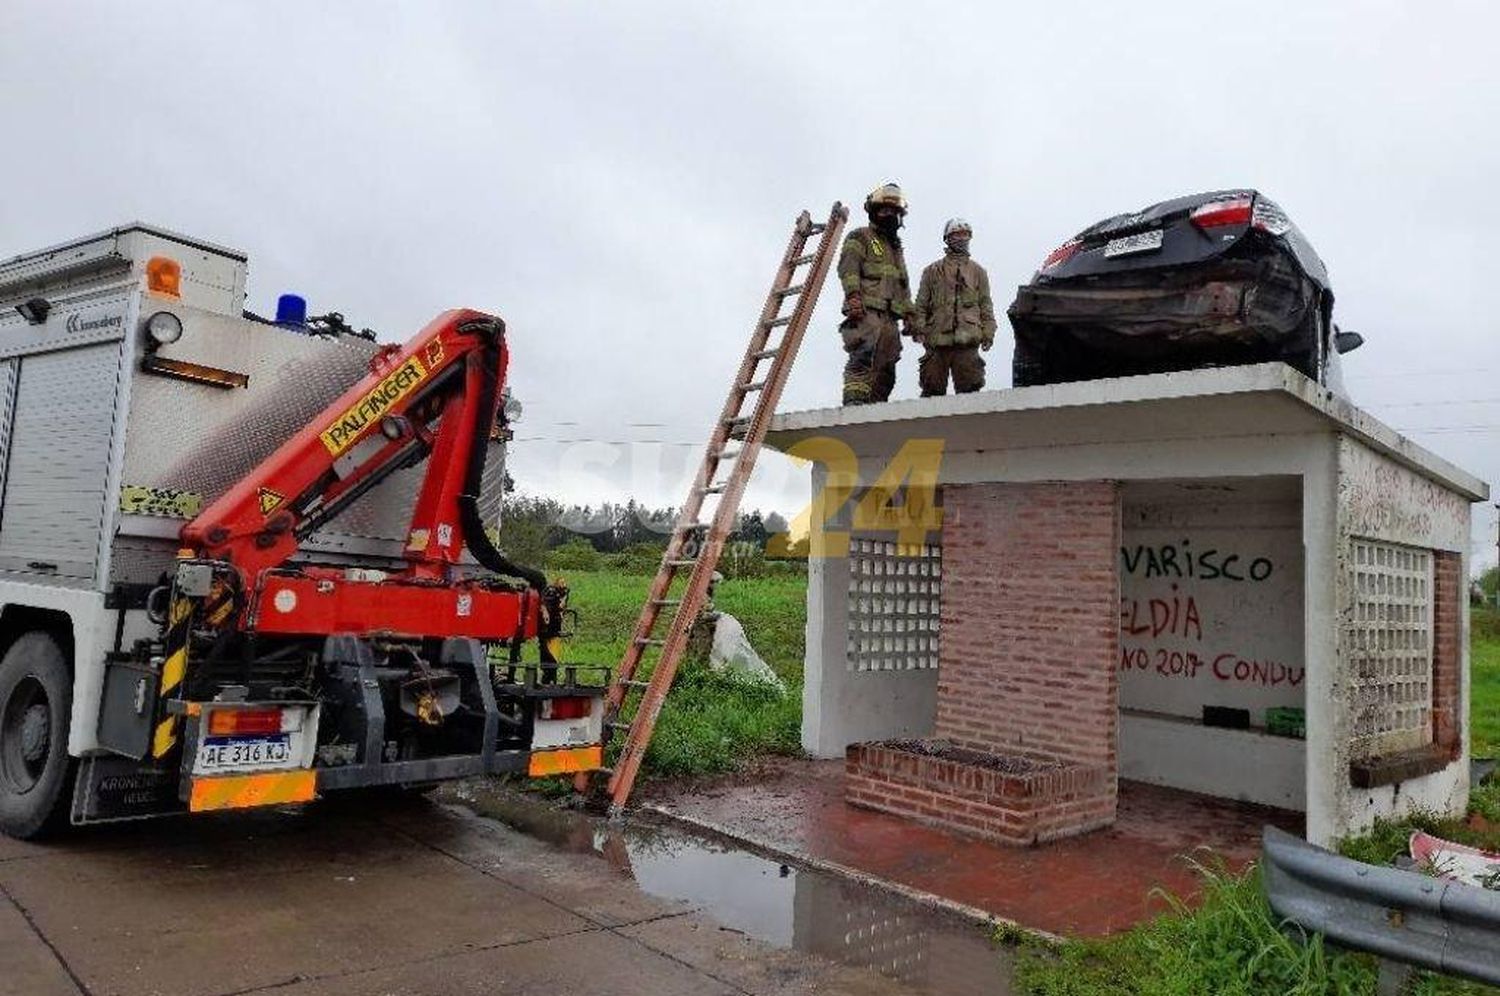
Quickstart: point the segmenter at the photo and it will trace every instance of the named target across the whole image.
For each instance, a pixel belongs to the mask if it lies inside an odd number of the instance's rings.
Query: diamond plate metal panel
[[[181,340],[161,349],[158,355],[247,374],[248,388],[227,390],[147,373],[135,367],[128,423],[123,485],[181,489],[201,495],[205,504],[214,500],[368,372],[368,362],[380,346],[361,339],[312,337],[257,322],[172,306],[185,325]],[[311,537],[305,546],[387,558],[399,558],[425,464],[395,473]],[[117,579],[150,580],[170,558],[176,544],[153,529],[154,539],[117,548],[125,560],[110,573]],[[487,511],[497,509],[498,496],[485,495]]]

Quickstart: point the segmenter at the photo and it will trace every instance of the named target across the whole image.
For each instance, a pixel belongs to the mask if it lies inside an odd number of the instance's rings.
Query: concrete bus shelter
[[[812,512],[836,553],[810,558],[803,745],[814,757],[847,757],[847,800],[989,839],[1030,844],[1111,824],[1121,778],[1306,812],[1307,837],[1321,844],[1413,807],[1460,813],[1469,789],[1467,590],[1471,503],[1488,498],[1488,487],[1282,364],[1263,364],[790,413],[777,416],[768,439],[777,449],[815,458]],[[929,468],[942,523],[920,542],[852,519],[859,499],[911,440],[940,440],[942,458]]]

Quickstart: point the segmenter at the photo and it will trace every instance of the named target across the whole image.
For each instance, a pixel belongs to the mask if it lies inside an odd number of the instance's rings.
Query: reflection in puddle
[[[1008,954],[991,946],[984,928],[894,895],[819,872],[784,865],[748,852],[648,824],[610,824],[482,783],[466,783],[451,794],[481,814],[564,849],[597,855],[631,875],[644,892],[660,898],[684,901],[700,908],[717,923],[774,945],[820,955],[845,964],[872,968],[911,987],[913,992],[959,996],[1007,996]]]

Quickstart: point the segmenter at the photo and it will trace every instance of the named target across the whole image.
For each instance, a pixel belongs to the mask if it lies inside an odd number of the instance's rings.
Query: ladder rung
[[[793,267],[810,263],[816,259],[816,253],[812,254],[808,254],[796,257],[792,262]]]
[[[681,604],[682,599],[673,599],[668,598],[664,599],[652,599],[650,603],[660,606],[669,606]]]
[[[809,225],[807,230],[808,234],[821,234],[827,227],[825,223],[813,223]]]
[[[780,347],[757,351],[751,354],[752,359],[757,360],[777,356],[780,352]]]
[[[709,484],[698,490],[703,494],[707,495],[716,494],[720,494],[724,492],[727,486],[727,482],[716,482],[718,483]]]
[[[765,322],[764,327],[768,329],[789,325],[792,320],[792,316],[785,316]]]
[[[696,564],[697,562],[696,558],[692,559],[679,559],[669,560],[665,562],[668,566],[676,567],[691,566]]]
[[[802,293],[805,288],[805,284],[800,284],[781,289],[774,292],[775,296],[782,298],[790,297]]]
[[[750,392],[762,390],[766,385],[766,380],[747,382],[740,385],[740,390],[746,392]]]
[[[628,732],[632,728],[632,723],[628,721],[608,721],[604,724],[613,730],[624,730]]]
[[[636,679],[624,679],[619,683],[630,688],[643,689],[649,687],[649,682]]]
[[[658,638],[637,638],[635,641],[636,645],[643,646],[660,646],[664,645],[665,641]]]

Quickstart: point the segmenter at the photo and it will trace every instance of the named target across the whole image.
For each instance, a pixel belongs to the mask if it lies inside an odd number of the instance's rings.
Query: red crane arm
[[[489,546],[477,514],[476,448],[485,447],[501,396],[508,359],[502,320],[478,311],[457,308],[440,314],[403,347],[388,347],[371,360],[371,372],[184,527],[181,542],[198,556],[230,561],[250,583],[266,569],[282,565],[295,554],[303,538],[390,473],[428,457],[428,470],[416,505],[404,553],[410,578],[443,579],[468,545],[485,566],[522,577],[541,587],[530,571],[513,568]]]

